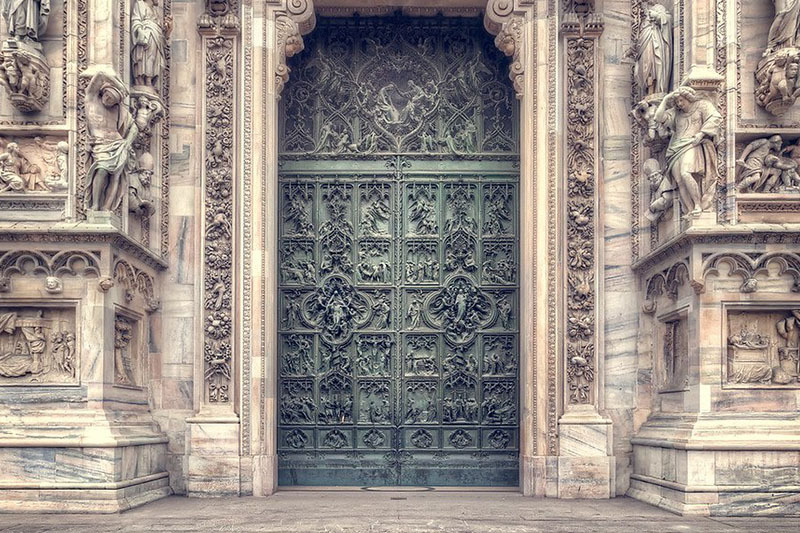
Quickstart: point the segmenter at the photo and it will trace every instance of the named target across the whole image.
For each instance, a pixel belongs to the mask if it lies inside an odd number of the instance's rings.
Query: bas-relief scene
[[[630,496],[678,513],[715,515],[798,514],[796,477],[769,475],[795,453],[800,390],[800,103],[800,1],[608,0],[604,2],[467,0],[420,3],[268,0],[261,5],[233,0],[123,0],[96,11],[84,0],[8,0],[0,14],[0,416],[14,418],[0,433],[4,454],[16,465],[2,479],[22,488],[3,498],[0,509],[115,512],[172,494],[268,496],[281,487],[314,485],[512,487],[527,495],[565,498]],[[72,479],[54,469],[24,468],[29,449],[42,446],[81,451]],[[129,458],[138,468],[117,470],[94,453],[102,448]],[[95,491],[98,474],[111,484]]]

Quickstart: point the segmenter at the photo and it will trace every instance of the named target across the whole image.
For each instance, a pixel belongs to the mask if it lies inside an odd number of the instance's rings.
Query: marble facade
[[[303,53],[303,36],[314,31],[316,16],[438,15],[482,17],[498,48],[510,58],[509,75],[520,105],[520,490],[526,495],[565,498],[608,498],[626,494],[679,513],[721,515],[800,514],[800,368],[798,362],[800,315],[800,179],[793,147],[800,136],[796,50],[785,24],[800,24],[800,1],[492,0],[314,0],[57,0],[35,45],[49,70],[48,93],[23,104],[13,83],[0,90],[0,410],[0,511],[115,512],[165,496],[271,495],[277,487],[277,349],[278,105],[282,89],[291,79],[291,56]],[[670,164],[668,145],[678,140],[681,116],[703,132],[696,145],[704,163],[694,173],[702,198],[687,202],[679,163]],[[100,179],[123,184],[110,210],[93,209],[88,190]],[[111,164],[103,144],[130,141]],[[689,103],[685,111],[667,94],[680,88]],[[12,42],[3,18],[0,40]],[[120,104],[102,99],[117,90]],[[665,46],[670,53],[647,54]]]

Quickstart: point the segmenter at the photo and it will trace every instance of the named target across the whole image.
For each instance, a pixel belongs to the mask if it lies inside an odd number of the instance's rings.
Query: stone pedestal
[[[192,497],[212,497],[240,495],[240,431],[238,418],[233,416],[207,416],[199,415],[187,420],[188,446],[188,461],[187,494]]]
[[[0,459],[0,512],[118,512],[171,494],[166,462],[168,440],[155,423],[150,411],[148,386],[152,372],[150,348],[151,317],[159,308],[156,274],[162,263],[111,229],[94,227],[93,235],[73,234],[71,244],[58,244],[58,231],[45,234],[20,230],[5,233],[0,246],[0,277],[3,281],[0,308]]]
[[[796,360],[795,311],[800,305],[797,289],[800,258],[783,244],[763,244],[764,240],[780,242],[780,233],[760,234],[764,227],[741,224],[726,231],[692,228],[670,245],[657,250],[637,266],[643,267],[643,319],[640,324],[640,358],[652,360],[652,368],[640,368],[640,386],[652,399],[652,413],[633,436],[633,471],[628,495],[678,513],[720,516],[783,515],[800,513],[800,419],[797,414],[800,391]]]

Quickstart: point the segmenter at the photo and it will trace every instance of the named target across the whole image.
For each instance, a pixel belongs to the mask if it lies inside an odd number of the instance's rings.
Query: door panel
[[[515,100],[506,76],[507,65],[478,21],[467,19],[390,18],[320,20],[303,53],[291,64],[292,76],[284,94],[281,118],[279,325],[279,484],[284,485],[380,485],[515,486],[518,481],[518,168]]]

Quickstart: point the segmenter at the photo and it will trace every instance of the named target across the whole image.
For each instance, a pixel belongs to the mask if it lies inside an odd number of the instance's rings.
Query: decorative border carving
[[[86,219],[85,193],[86,187],[86,172],[88,168],[89,151],[85,104],[85,94],[89,79],[81,75],[89,65],[88,54],[88,0],[76,0],[78,7],[77,69],[76,106],[77,139],[75,173],[75,218],[80,221]]]
[[[761,254],[748,254],[740,252],[723,252],[714,254],[705,259],[702,269],[703,280],[710,274],[719,272],[720,265],[725,264],[730,267],[730,275],[737,275],[743,277],[743,282],[739,290],[744,293],[752,293],[758,291],[758,281],[755,277],[761,273],[766,273],[770,263],[776,262],[780,268],[778,275],[790,274],[793,280],[792,292],[800,292],[800,255],[787,252],[773,252]]]
[[[241,271],[242,279],[242,324],[249,329],[252,319],[252,250],[253,246],[252,225],[252,217],[248,216],[252,211],[252,185],[253,181],[252,162],[252,100],[253,82],[252,7],[247,4],[243,10],[243,83],[244,87],[243,126],[245,133],[242,142],[243,158],[242,179],[242,203],[245,216],[241,217],[242,225],[242,250],[243,262]],[[250,455],[251,451],[251,419],[252,335],[243,334],[241,341],[242,392],[241,397],[241,445],[242,455]]]
[[[640,188],[641,129],[637,127],[631,127],[631,199],[632,203],[631,210],[631,247],[632,259],[634,263],[640,256]],[[643,13],[642,0],[631,0],[631,43],[638,43]],[[635,66],[631,64],[631,102],[638,101],[640,89],[637,82],[637,77],[633,75]]]
[[[556,215],[558,207],[558,177],[557,98],[557,83],[549,83],[548,88],[548,177],[549,181],[548,196],[548,212],[553,215],[548,217],[547,240],[548,257],[547,274],[548,283],[547,322],[548,329],[547,352],[547,448],[549,455],[558,455],[558,392],[559,388],[557,380],[558,352],[558,279],[557,274],[558,256]],[[556,0],[548,0],[547,15],[549,19],[548,28],[548,52],[547,59],[549,80],[557,80],[557,58],[558,13]]]
[[[233,348],[233,322],[234,242],[234,213],[233,204],[235,197],[235,115],[234,108],[236,67],[235,62],[236,39],[226,34],[204,39],[205,79],[204,85],[206,97],[205,114],[204,205],[205,218],[203,246],[203,350],[205,363],[206,401],[213,403],[230,403]]]
[[[161,257],[167,259],[169,255],[169,214],[170,178],[170,74],[171,48],[168,42],[164,49],[164,65],[161,75],[161,98],[164,103],[164,115],[160,123],[161,131],[161,186],[160,233],[161,237],[160,248]],[[162,17],[162,27],[172,20],[172,0],[162,0],[163,4]]]
[[[596,280],[597,260],[596,209],[597,177],[599,170],[597,160],[597,118],[596,114],[597,42],[603,26],[600,18],[594,13],[581,13],[577,11],[565,13],[562,29],[566,35],[566,134],[567,224],[565,253],[567,282],[565,368],[568,393],[565,401],[569,404],[594,404],[597,399],[595,375],[597,370],[596,352],[597,332]]]

